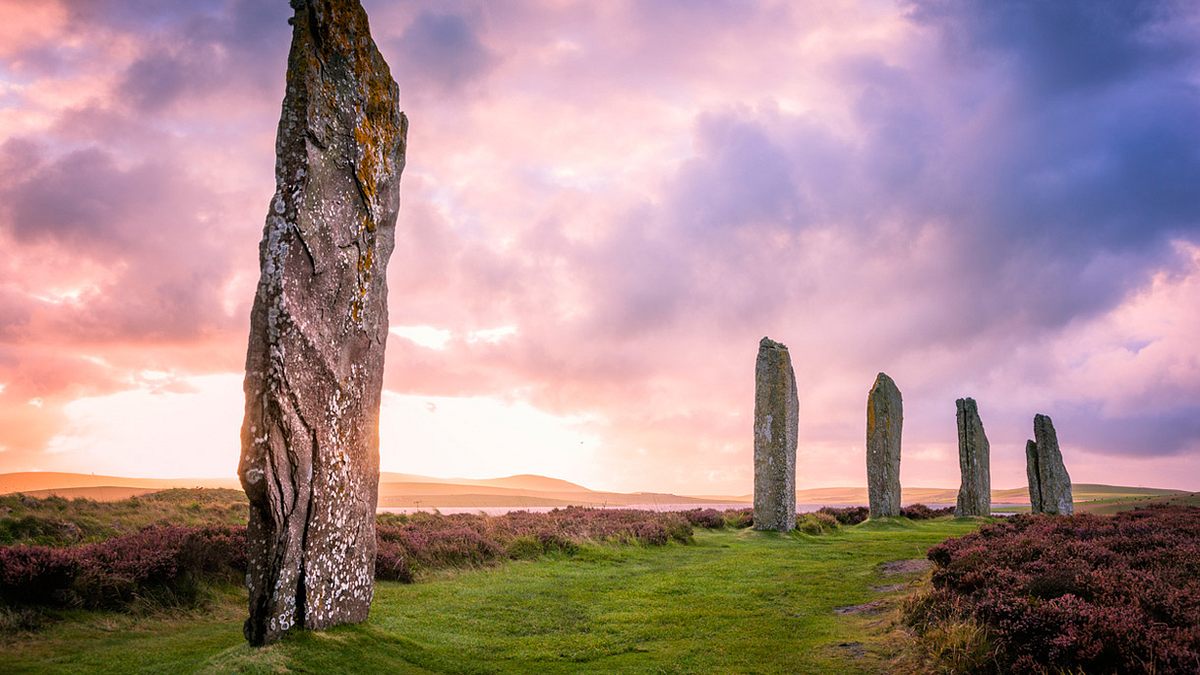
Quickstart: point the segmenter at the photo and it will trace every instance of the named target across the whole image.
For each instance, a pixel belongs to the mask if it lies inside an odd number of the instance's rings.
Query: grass
[[[694,544],[659,547],[589,545],[573,556],[557,555],[477,570],[432,573],[413,585],[379,582],[371,619],[363,625],[340,627],[326,632],[293,635],[278,645],[256,651],[243,644],[240,631],[244,597],[230,588],[199,612],[138,616],[80,612],[37,633],[3,639],[1,670],[19,673],[88,672],[395,672],[400,673],[599,672],[882,672],[895,648],[879,615],[834,613],[835,608],[865,603],[883,596],[871,587],[897,583],[897,577],[883,577],[878,566],[885,561],[923,557],[925,549],[945,538],[973,530],[980,521],[945,519],[916,522],[898,519],[846,527],[822,536],[766,534],[745,530],[697,531]]]
[[[1200,493],[1176,493],[1176,494],[1156,496],[1119,497],[1099,499],[1076,505],[1077,512],[1090,513],[1101,515],[1108,515],[1156,504],[1165,504],[1187,506],[1200,506]]]
[[[1127,494],[1074,501],[1075,513],[1091,513],[1101,515],[1108,515],[1157,504],[1164,504],[1188,506],[1200,506],[1200,493],[1191,493],[1175,491],[1167,494],[1148,495],[1144,494]],[[1001,505],[993,507],[993,512],[1007,514],[1030,513],[1030,506],[1018,506]]]
[[[243,492],[226,489],[195,489],[177,488],[112,502],[100,502],[85,498],[67,499],[59,497],[35,498],[18,494],[0,495],[0,544],[23,543],[59,546],[105,540],[114,536],[131,533],[150,525],[245,525],[249,505]]]

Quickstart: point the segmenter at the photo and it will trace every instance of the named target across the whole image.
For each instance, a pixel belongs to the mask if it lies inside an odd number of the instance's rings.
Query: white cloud
[[[136,476],[187,477],[235,476],[240,446],[239,431],[243,415],[242,374],[225,373],[179,379],[187,385],[186,391],[169,391],[144,382],[138,388],[107,395],[75,399],[62,408],[68,420],[64,430],[48,442],[46,452],[55,455],[57,467],[75,466],[99,473]]]
[[[386,470],[446,477],[488,477],[524,473],[547,475],[589,484],[595,482],[596,451],[600,440],[585,427],[595,420],[581,416],[561,416],[550,414],[521,401],[508,401],[490,397],[437,397],[397,394],[385,390],[380,414],[381,465]]]
[[[413,326],[391,326],[389,331],[393,334],[408,340],[419,346],[436,350],[443,350],[453,335],[450,330],[424,325],[415,325]]]
[[[467,343],[474,343],[483,342],[490,343],[497,343],[516,335],[518,331],[517,326],[513,325],[507,325],[494,328],[472,331],[467,334]]]

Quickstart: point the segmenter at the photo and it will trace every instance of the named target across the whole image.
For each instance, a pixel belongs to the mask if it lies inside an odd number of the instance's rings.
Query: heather
[[[377,537],[378,541],[377,578],[410,582],[414,571],[481,565],[505,559],[524,559],[551,553],[573,553],[582,545],[590,543],[634,544],[660,546],[670,542],[689,543],[694,532],[688,518],[678,513],[625,509],[613,510],[569,507],[544,513],[517,511],[497,516],[477,514],[382,514],[377,517]]]
[[[684,517],[695,527],[699,527],[711,529],[732,528],[744,528],[753,525],[753,508],[719,510],[711,508],[698,508],[678,512]]]
[[[867,520],[869,516],[869,509],[864,506],[854,506],[850,507],[823,507],[817,511],[831,516],[842,525],[855,525]]]
[[[864,506],[851,506],[849,507],[823,507],[815,513],[824,514],[832,517],[841,525],[856,525],[865,521],[869,518],[869,509]],[[901,517],[907,518],[911,520],[925,520],[942,517],[949,517],[954,516],[955,511],[954,507],[934,508],[918,503],[901,507]]]
[[[955,515],[955,507],[945,507],[937,508],[929,507],[923,504],[918,503],[907,506],[901,508],[901,516],[913,520],[924,520],[943,517],[950,517]]]
[[[205,584],[237,583],[246,570],[244,525],[174,526],[152,524],[134,532],[75,546],[18,545],[0,546],[0,604],[8,608],[30,607],[120,609],[136,604],[178,606],[192,604],[202,596]],[[587,544],[630,544],[654,546],[691,541],[693,531],[688,519],[679,514],[646,511],[569,508],[542,514],[515,512],[500,516],[467,514],[449,515],[421,513],[409,515],[382,514],[378,518],[377,579],[410,582],[417,573],[447,568],[480,566],[508,559],[529,559],[552,553],[574,553]],[[23,624],[27,615],[8,623]]]
[[[970,634],[952,653],[973,655],[967,664],[971,670],[1002,672],[1035,672],[1064,671],[1141,673],[1200,672],[1200,508],[1167,506],[1123,512],[1109,517],[1086,514],[1064,517],[1022,515],[982,527],[980,531],[936,545],[927,554],[934,563],[931,591],[912,602],[905,618],[927,644],[950,635]]]
[[[100,609],[121,609],[139,600],[161,605],[193,604],[207,582],[236,582],[245,571],[245,528],[233,526],[186,527],[176,526],[151,526],[133,534],[116,537],[102,542],[72,547],[55,547],[23,545],[0,547],[0,603],[11,606],[27,605]]]

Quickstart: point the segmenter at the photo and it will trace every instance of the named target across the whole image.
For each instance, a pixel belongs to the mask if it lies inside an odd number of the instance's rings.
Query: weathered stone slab
[[[1026,445],[1027,473],[1028,486],[1031,505],[1031,513],[1039,513],[1043,512],[1042,500],[1040,484],[1040,477],[1038,467],[1038,452],[1036,440],[1028,440]]]
[[[247,586],[250,594],[245,636],[253,645],[268,643],[292,628],[314,629],[366,619],[374,592],[375,526],[378,480],[378,423],[385,345],[388,331],[386,267],[393,248],[408,121],[399,110],[399,90],[370,36],[367,17],[358,0],[292,0],[292,41],[276,145],[276,185],[259,249],[261,275],[252,311],[245,383],[246,402],[239,475],[250,501]]]
[[[766,337],[760,341],[755,372],[754,453],[755,481],[754,508],[754,529],[789,531],[795,528],[795,474],[798,431],[798,396],[793,369],[787,347]]]
[[[1037,468],[1041,507],[1041,512],[1050,514],[1069,515],[1073,514],[1073,500],[1071,480],[1063,462],[1055,429],[1050,417],[1038,413],[1034,419],[1034,432],[1037,454]]]
[[[868,395],[867,412],[866,456],[870,517],[899,516],[901,505],[901,488],[899,479],[903,414],[902,396],[894,381],[884,373],[879,373]]]
[[[961,480],[955,512],[957,516],[989,516],[991,512],[990,499],[990,446],[978,410],[976,402],[970,397],[956,400],[959,452]]]

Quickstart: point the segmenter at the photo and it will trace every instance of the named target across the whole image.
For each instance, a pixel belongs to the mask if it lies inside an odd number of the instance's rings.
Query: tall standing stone
[[[868,395],[867,408],[867,467],[870,517],[899,516],[901,505],[901,488],[899,478],[903,416],[902,396],[894,381],[882,371],[877,377]]]
[[[1038,449],[1036,441],[1032,440],[1028,440],[1026,446],[1027,470],[1027,476],[1031,507],[1031,513],[1042,513],[1043,509],[1038,464]]]
[[[1034,430],[1037,465],[1036,469],[1040,507],[1040,512],[1049,514],[1068,515],[1073,514],[1073,500],[1071,480],[1063,462],[1054,426],[1050,417],[1038,413],[1034,419]]]
[[[754,449],[755,484],[754,505],[754,529],[789,531],[795,527],[795,475],[798,432],[798,397],[794,373],[787,347],[764,336],[760,341],[755,370]]]
[[[273,641],[291,628],[315,629],[366,619],[373,595],[376,546],[374,523],[378,488],[378,427],[385,344],[388,332],[386,266],[393,248],[408,121],[399,108],[399,90],[370,35],[367,16],[357,0],[293,0],[292,39],[276,145],[276,184],[259,249],[261,274],[252,311],[245,383],[246,402],[239,475],[250,502],[248,553],[249,618],[245,624],[245,637],[255,646]]]
[[[963,398],[956,401],[961,484],[957,499],[956,516],[987,516],[991,514],[990,497],[990,446],[978,410],[976,402],[971,398]]]

